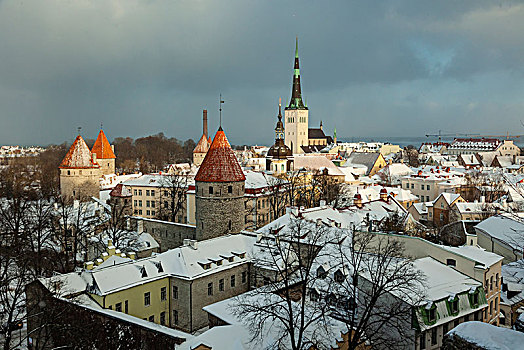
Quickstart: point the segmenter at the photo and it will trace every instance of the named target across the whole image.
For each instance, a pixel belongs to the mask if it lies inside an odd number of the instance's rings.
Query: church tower
[[[236,234],[245,228],[244,207],[245,176],[221,126],[217,132],[195,177],[196,211],[196,240],[204,240],[227,234]]]
[[[309,146],[308,129],[308,109],[302,100],[300,78],[298,48],[298,37],[296,40],[296,46],[294,66],[294,72],[291,99],[288,106],[285,109],[285,145],[289,147],[293,154],[303,153],[301,146]]]
[[[208,138],[208,126],[207,111],[205,108],[203,111],[203,133],[194,150],[193,151],[193,162],[195,166],[199,167],[202,163],[208,151],[211,142],[209,142],[210,138]]]
[[[272,171],[274,175],[278,175],[286,172],[292,170],[292,163],[293,165],[292,157],[293,155],[290,149],[285,143],[284,139],[285,131],[284,126],[282,121],[281,106],[280,99],[279,101],[279,110],[277,123],[275,129],[275,142],[273,146],[268,150],[266,158],[266,171]]]

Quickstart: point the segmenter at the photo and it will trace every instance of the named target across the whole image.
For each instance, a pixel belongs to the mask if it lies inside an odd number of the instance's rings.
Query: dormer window
[[[345,278],[344,274],[340,271],[342,270],[337,270],[334,274],[334,278],[336,282],[340,283],[344,282]]]
[[[316,273],[317,278],[319,278],[324,279],[327,275],[326,271],[325,270],[321,265],[317,270]]]
[[[458,313],[459,309],[459,301],[458,297],[450,303],[452,313]]]
[[[432,322],[436,320],[436,308],[434,304],[429,310],[428,315],[428,319],[431,323]]]

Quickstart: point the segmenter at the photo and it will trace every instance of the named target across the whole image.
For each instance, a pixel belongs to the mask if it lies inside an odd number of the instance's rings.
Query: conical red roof
[[[209,144],[208,140],[204,134],[203,134],[193,151],[195,153],[205,153],[208,151],[210,143]]]
[[[245,181],[245,176],[237,159],[232,149],[222,128],[219,128],[203,161],[195,177],[195,181],[206,182],[230,182]]]
[[[99,159],[115,159],[116,157],[108,140],[107,139],[103,130],[100,130],[99,134],[95,142],[91,151],[96,154],[98,160]]]
[[[99,164],[93,161],[92,154],[87,145],[81,136],[77,136],[77,137],[59,166],[59,168],[99,168]]]

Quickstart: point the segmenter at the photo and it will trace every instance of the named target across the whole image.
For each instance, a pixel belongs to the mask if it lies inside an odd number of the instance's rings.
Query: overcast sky
[[[330,134],[335,126],[339,139],[366,136],[421,136],[429,132],[524,133],[524,16],[524,3],[505,1],[328,1],[216,1],[94,0],[44,1],[0,0],[0,144],[47,144],[73,140],[79,125],[85,138],[95,138],[101,122],[110,140],[119,136],[137,137],[160,132],[182,139],[201,137],[201,109],[208,108],[211,133],[218,127],[218,99],[221,92],[224,100],[223,126],[232,144],[272,144],[279,96],[286,105],[290,99],[295,39],[298,35],[303,95],[310,109],[310,126],[317,126],[321,118]]]

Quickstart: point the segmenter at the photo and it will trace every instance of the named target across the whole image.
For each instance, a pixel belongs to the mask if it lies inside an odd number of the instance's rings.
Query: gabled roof
[[[112,197],[131,197],[132,195],[131,191],[121,183],[119,184],[117,184],[113,190],[112,189],[109,195]]]
[[[369,173],[377,161],[381,154],[377,152],[352,152],[348,158],[346,164],[359,164],[364,165],[368,168],[367,173]]]
[[[206,153],[208,150],[210,145],[208,139],[207,140],[206,135],[203,134],[197,144],[193,151],[193,153]]]
[[[94,162],[93,159],[92,154],[82,137],[78,135],[58,168],[99,168],[98,163]]]
[[[309,128],[308,131],[308,138],[311,139],[325,139],[326,137],[322,129],[318,128]]]
[[[100,130],[100,131],[91,151],[91,152],[96,154],[98,160],[99,159],[115,159],[116,157],[108,140],[107,139],[103,130]]]
[[[195,181],[208,182],[230,182],[245,181],[245,176],[237,159],[232,149],[222,128],[220,127],[216,134],[212,143],[195,177]]]

